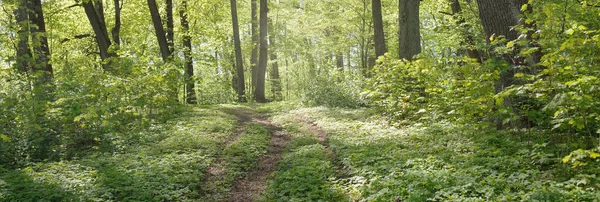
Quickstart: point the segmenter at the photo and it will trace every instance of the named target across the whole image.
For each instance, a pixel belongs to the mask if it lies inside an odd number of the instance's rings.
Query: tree
[[[163,61],[168,61],[172,53],[167,38],[158,9],[157,5],[155,0],[147,0],[148,5],[149,7],[152,20],[155,31],[155,34],[157,38],[160,50],[160,51]]]
[[[120,0],[115,0],[113,1],[114,5],[115,19],[115,24],[112,30],[111,31],[113,38],[113,40],[117,46],[120,46],[121,44],[120,34],[121,26],[121,19],[122,1]]]
[[[17,62],[14,64],[18,67],[16,69],[24,73],[30,73],[40,77],[34,78],[34,87],[45,89],[45,94],[51,93],[43,85],[51,85],[53,74],[53,69],[49,59],[50,53],[47,36],[46,35],[46,28],[43,13],[41,0],[21,0],[15,12],[15,17],[20,27],[18,31],[18,42],[16,54]]]
[[[512,27],[516,26],[520,24],[521,7],[528,1],[526,0],[477,0],[479,8],[479,13],[486,37],[489,44],[491,38],[504,38],[509,41],[517,39],[520,33]],[[510,67],[501,71],[499,79],[495,87],[495,93],[497,94],[501,92],[506,88],[513,84],[516,71],[514,67],[519,65],[519,61],[515,59],[516,54],[509,54],[500,55],[500,58],[504,58],[508,62]],[[512,107],[512,100],[509,98],[505,98],[503,102],[503,106],[508,108]],[[502,129],[505,127],[501,118],[495,120],[497,129]]]
[[[182,0],[181,7],[179,11],[180,17],[180,22],[183,29],[183,49],[185,68],[185,74],[186,96],[186,102],[189,104],[196,104],[195,82],[193,78],[194,74],[194,70],[192,52],[192,45],[191,41],[190,30],[187,13],[187,0]]]
[[[236,71],[236,88],[238,96],[238,100],[241,102],[246,102],[245,93],[245,83],[243,62],[240,37],[239,32],[239,25],[237,13],[237,4],[236,0],[230,0],[231,6],[232,23],[234,40],[235,52],[235,63],[234,63]]]
[[[257,0],[251,0],[251,36],[252,34],[251,41],[252,49],[250,61],[251,70],[252,74],[251,81],[252,82],[251,89],[252,92],[255,93],[255,91],[257,83],[257,74],[258,76],[257,69],[258,54],[259,40],[258,29],[257,4]],[[253,96],[256,97],[256,95]]]
[[[282,97],[281,90],[281,85],[279,72],[279,68],[277,54],[275,47],[275,25],[272,20],[271,18],[268,19],[269,29],[269,37],[270,55],[271,65],[272,67],[270,72],[270,76],[272,83],[272,87],[271,89],[275,99],[279,99]]]
[[[399,58],[402,59],[412,60],[414,56],[421,52],[420,27],[419,10],[420,4],[420,0],[399,0]]]
[[[378,57],[384,55],[387,51],[385,40],[382,15],[381,0],[372,0],[372,10],[373,20],[374,36],[374,40],[376,57]]]
[[[263,103],[267,101],[265,97],[265,79],[266,69],[268,61],[267,30],[268,23],[267,22],[267,15],[268,11],[267,0],[260,0],[260,39],[259,37],[260,44],[259,61],[256,72],[257,72],[256,81],[255,96],[255,100],[260,103]]]
[[[82,2],[82,5],[85,11],[87,17],[94,31],[96,38],[96,40],[102,61],[102,66],[105,71],[109,71],[113,68],[112,65],[113,61],[109,59],[117,55],[110,49],[112,43],[109,37],[106,25],[105,20],[102,1],[98,0],[87,0]],[[119,26],[121,25],[117,24]]]

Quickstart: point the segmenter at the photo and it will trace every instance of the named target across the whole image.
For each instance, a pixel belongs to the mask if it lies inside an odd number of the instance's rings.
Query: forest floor
[[[187,107],[175,118],[164,123],[155,123],[146,130],[126,135],[114,143],[116,150],[109,152],[96,151],[76,159],[53,162],[40,162],[21,169],[11,170],[0,168],[0,201],[427,201],[594,201],[600,197],[599,167],[573,167],[560,161],[577,145],[565,145],[551,141],[554,137],[530,131],[525,135],[502,133],[474,124],[455,124],[443,121],[429,124],[414,123],[408,126],[394,126],[372,109],[353,109],[318,107],[303,107],[293,103],[280,102],[261,105],[223,105]]]

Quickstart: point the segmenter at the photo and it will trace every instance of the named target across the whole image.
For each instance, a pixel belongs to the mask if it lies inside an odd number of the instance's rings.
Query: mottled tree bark
[[[402,59],[412,60],[414,56],[421,52],[420,23],[419,14],[420,0],[399,0],[399,58]]]

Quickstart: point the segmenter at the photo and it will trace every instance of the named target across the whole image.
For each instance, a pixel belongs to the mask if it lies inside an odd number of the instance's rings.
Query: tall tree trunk
[[[467,47],[466,52],[468,57],[475,59],[480,63],[482,63],[482,59],[480,54],[479,52],[475,47],[475,41],[472,35],[467,31],[471,26],[465,24],[464,16],[462,16],[462,8],[460,4],[459,0],[450,0],[450,5],[454,18],[458,18],[457,23],[459,25],[460,31],[464,36],[465,38],[465,42]]]
[[[180,22],[183,29],[183,47],[184,47],[183,51],[185,63],[185,73],[186,95],[186,102],[189,104],[196,104],[197,102],[196,94],[195,90],[195,82],[193,78],[194,74],[194,70],[192,52],[192,47],[189,23],[187,17],[187,0],[182,0],[181,8],[179,12],[180,16]]]
[[[15,65],[17,70],[23,73],[26,73],[32,69],[31,59],[33,56],[29,47],[30,25],[31,24],[28,18],[27,10],[28,8],[28,0],[20,0],[19,4],[17,8],[14,12],[16,21],[17,21],[19,28],[17,32],[18,42],[17,46],[16,55],[17,60]]]
[[[167,24],[166,36],[168,47],[169,52],[171,55],[174,51],[174,28],[173,9],[173,0],[166,0],[166,26]]]
[[[281,90],[281,86],[279,70],[277,54],[275,47],[275,25],[271,19],[269,17],[268,22],[269,20],[269,35],[270,57],[272,68],[270,72],[270,76],[272,81],[272,87],[271,89],[274,96],[275,100],[278,100],[282,98]]]
[[[112,30],[111,31],[115,45],[120,46],[121,44],[120,36],[121,22],[121,13],[122,5],[120,4],[121,0],[114,0],[115,14],[115,24]]]
[[[150,10],[151,17],[153,22],[153,25],[155,30],[155,34],[157,38],[161,54],[163,61],[168,61],[171,54],[166,36],[165,31],[163,27],[162,20],[159,13],[157,5],[155,0],[147,0],[148,5]]]
[[[374,36],[374,40],[376,57],[378,57],[384,55],[387,51],[385,40],[383,24],[382,15],[381,0],[372,0],[372,12],[373,18]]]
[[[477,0],[480,18],[486,35],[486,38],[489,43],[492,36],[503,36],[508,40],[515,40],[519,36],[519,32],[511,28],[520,24],[520,10],[523,4],[527,3],[527,0]],[[507,54],[501,56],[509,63],[511,67],[508,69],[501,71],[499,79],[495,87],[495,92],[499,93],[514,83],[515,70],[512,66],[519,65],[515,58],[516,54]],[[502,130],[506,127],[502,122],[502,118],[498,118],[495,122],[498,130]],[[503,105],[505,107],[512,107],[512,100],[509,98],[505,98]]]
[[[35,96],[35,101],[44,102],[53,99],[52,93],[54,89],[52,82],[53,76],[53,70],[50,61],[50,52],[46,33],[46,28],[43,13],[41,0],[20,0],[17,8],[14,12],[19,28],[17,31],[18,39],[16,54],[17,61],[15,65],[17,70],[28,75],[31,80]]]
[[[113,52],[109,50],[111,44],[107,30],[104,16],[102,2],[100,1],[93,1],[83,1],[82,5],[85,11],[87,17],[93,29],[96,36],[96,41],[98,45],[100,56],[103,62],[102,66],[105,71],[110,71],[112,67],[111,63],[110,58],[114,56]]]
[[[419,10],[420,4],[420,0],[399,0],[399,58],[402,59],[412,60],[414,56],[421,52],[420,27]]]
[[[245,91],[245,84],[244,71],[242,53],[241,46],[241,42],[239,32],[239,25],[237,13],[237,4],[236,0],[231,0],[231,8],[232,22],[234,39],[235,53],[235,63],[237,86],[238,100],[241,102],[246,102]]]
[[[254,94],[257,84],[257,74],[258,76],[257,69],[258,54],[259,42],[258,25],[257,6],[257,0],[251,0],[251,33],[252,37],[251,39],[252,49],[250,61],[252,75],[251,78],[252,83],[251,88],[251,89]],[[255,94],[254,97],[256,98]]]
[[[265,97],[265,79],[266,69],[268,61],[267,30],[268,23],[267,22],[267,15],[268,11],[267,0],[260,0],[260,46],[259,59],[259,63],[257,67],[257,82],[256,80],[257,85],[255,91],[255,95],[257,103],[264,103],[267,101]]]

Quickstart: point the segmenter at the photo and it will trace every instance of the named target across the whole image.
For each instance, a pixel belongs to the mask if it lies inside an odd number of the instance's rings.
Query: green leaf
[[[11,141],[11,140],[8,136],[1,134],[0,135],[0,140],[10,143]]]

